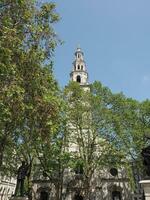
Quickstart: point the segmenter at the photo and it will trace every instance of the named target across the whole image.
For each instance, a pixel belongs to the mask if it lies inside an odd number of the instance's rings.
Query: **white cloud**
[[[150,81],[150,75],[144,75],[142,78],[142,83],[149,83]]]

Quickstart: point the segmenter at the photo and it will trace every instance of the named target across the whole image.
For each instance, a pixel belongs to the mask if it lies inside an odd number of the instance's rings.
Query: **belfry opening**
[[[79,74],[76,79],[77,82],[80,83],[81,83],[81,76]]]

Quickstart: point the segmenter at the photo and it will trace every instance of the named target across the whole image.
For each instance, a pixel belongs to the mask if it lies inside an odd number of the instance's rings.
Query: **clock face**
[[[110,174],[113,176],[117,176],[118,174],[118,170],[115,168],[111,168],[110,170]]]

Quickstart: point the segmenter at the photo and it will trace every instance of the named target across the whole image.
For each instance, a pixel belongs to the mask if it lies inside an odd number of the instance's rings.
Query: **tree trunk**
[[[89,178],[87,178],[84,183],[85,192],[84,199],[86,200],[90,200],[90,193],[91,195],[90,186],[90,182]]]
[[[60,194],[59,196],[60,191],[60,187],[59,183],[56,183],[55,185],[56,193],[56,197],[55,195],[56,199],[56,200],[60,200],[59,199]]]

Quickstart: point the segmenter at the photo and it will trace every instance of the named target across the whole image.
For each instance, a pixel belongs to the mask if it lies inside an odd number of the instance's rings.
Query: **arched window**
[[[80,69],[80,65],[78,65],[78,71]]]
[[[83,70],[83,64],[81,67],[81,70]]]
[[[76,79],[77,82],[80,83],[81,83],[81,78],[79,74]]]

